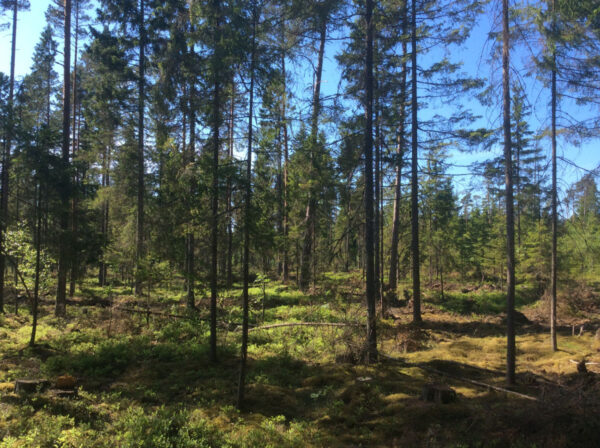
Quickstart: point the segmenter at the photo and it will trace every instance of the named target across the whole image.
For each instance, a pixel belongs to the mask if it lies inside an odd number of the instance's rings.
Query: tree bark
[[[40,263],[41,241],[41,188],[40,181],[38,178],[36,185],[36,196],[35,200],[36,202],[35,212],[36,216],[35,239],[35,248],[36,252],[35,263],[35,267],[34,290],[32,308],[32,329],[29,344],[30,347],[34,347],[35,343],[38,315],[39,294],[40,274]]]
[[[394,202],[392,232],[390,254],[390,259],[389,282],[388,288],[395,298],[397,293],[398,257],[399,230],[400,224],[401,189],[402,161],[406,145],[405,138],[406,104],[407,70],[406,56],[407,54],[407,46],[406,37],[408,25],[407,16],[407,2],[404,3],[402,14],[403,15],[402,34],[402,52],[403,56],[401,82],[400,89],[400,113],[397,140],[396,151],[397,164],[395,168],[396,174],[394,194]]]
[[[109,200],[105,198],[102,205],[101,230],[103,246],[103,250],[105,251],[108,244],[109,222]],[[110,184],[110,146],[107,146],[104,150],[103,154],[102,169],[102,187],[107,188]],[[105,286],[107,283],[107,265],[104,259],[104,253],[103,253],[99,268],[99,282],[100,286]]]
[[[253,104],[254,99],[255,67],[256,37],[257,15],[256,6],[254,6],[250,74],[249,108],[248,129],[247,157],[246,166],[246,175],[244,221],[244,244],[243,267],[243,300],[242,335],[240,369],[240,374],[238,388],[237,405],[238,409],[242,408],[244,403],[245,381],[247,358],[249,316],[249,261],[251,205],[252,195],[252,143],[253,135],[253,115],[254,111]]]
[[[318,120],[320,112],[320,93],[327,25],[327,18],[322,16],[321,21],[317,68],[315,75],[315,80],[313,88],[313,107],[311,120],[310,149],[310,173],[315,174],[314,157],[318,139]],[[305,219],[306,229],[301,259],[301,264],[299,284],[301,289],[305,291],[308,287],[311,279],[311,267],[313,244],[315,229],[316,198],[314,192],[310,189]]]
[[[60,222],[59,245],[57,291],[55,313],[56,316],[66,316],[66,285],[70,254],[69,239],[67,234],[69,230],[69,208],[67,205],[69,202],[70,191],[68,174],[70,146],[70,117],[71,109],[70,104],[71,94],[70,75],[71,33],[71,0],[64,0],[64,43],[63,80],[64,84],[63,93],[63,103],[62,146],[61,160],[62,170],[60,184],[60,194],[62,202],[60,213]]]
[[[557,209],[557,148],[556,125],[557,101],[557,80],[556,57],[556,51],[553,47],[552,56],[551,103],[551,118],[552,158],[552,198],[551,202],[552,210],[552,243],[551,266],[551,299],[550,322],[551,342],[552,350],[557,351],[556,317],[557,305],[557,228],[558,224]],[[556,11],[556,0],[553,0],[553,31],[555,31]]]
[[[195,309],[195,242],[193,228],[193,223],[190,223],[186,236],[186,266],[187,270],[186,274],[187,280],[186,305],[188,309]],[[187,153],[188,164],[194,164],[195,160],[196,126],[195,83],[193,79],[190,86],[189,111],[189,145]],[[191,179],[190,194],[193,198],[196,188],[196,183],[194,178]],[[194,50],[190,45],[190,54],[194,57]]]
[[[376,314],[375,306],[376,300],[376,288],[374,248],[374,231],[373,176],[373,89],[374,82],[373,75],[373,23],[372,19],[373,9],[373,0],[366,0],[365,20],[366,24],[366,47],[365,70],[365,127],[364,146],[365,168],[364,176],[365,180],[365,224],[366,264],[366,280],[367,322],[367,362],[373,362],[377,361]]]
[[[5,144],[2,163],[1,188],[0,205],[0,313],[4,313],[4,291],[6,262],[4,254],[4,235],[7,228],[8,214],[9,184],[9,175],[12,139],[13,125],[13,107],[15,76],[16,48],[17,23],[18,11],[18,0],[13,0],[13,10],[10,71],[9,92],[9,96],[8,100],[9,106],[9,123],[6,131]]]
[[[212,144],[213,148],[212,161],[211,209],[211,252],[210,275],[210,288],[211,292],[210,303],[210,358],[212,362],[217,362],[217,299],[218,291],[217,278],[218,256],[218,222],[219,146],[220,115],[221,103],[220,92],[221,88],[220,81],[220,74],[221,63],[220,59],[221,33],[220,0],[213,0],[213,13],[215,14],[214,39],[214,52],[212,58],[213,93],[212,118]]]
[[[509,41],[508,0],[502,0],[502,37],[503,41],[502,58],[503,72],[502,76],[503,100],[503,123],[504,145],[505,171],[506,201],[507,268],[507,349],[506,380],[509,385],[515,384],[515,359],[516,355],[514,317],[515,283],[515,249],[513,180],[510,115],[510,85],[509,72],[510,68],[509,47]]]
[[[231,176],[229,176],[227,180],[226,204],[227,212],[227,250],[226,273],[226,286],[228,289],[232,287],[233,281],[233,275],[232,271],[233,261],[233,229],[232,198],[232,185]],[[231,97],[229,124],[228,147],[228,152],[229,160],[233,161],[234,132],[235,112],[235,101],[236,89],[234,76],[232,76],[231,85],[232,90]]]
[[[79,137],[77,129],[77,77],[78,43],[80,7],[80,1],[75,1],[75,21],[74,34],[75,42],[74,46],[72,82],[73,99],[72,112],[72,130],[73,134],[72,145],[72,161],[75,162],[75,158],[79,142]],[[76,258],[77,253],[72,248],[70,281],[69,296],[73,297],[75,290],[77,275],[78,262]],[[72,196],[71,213],[71,230],[73,237],[73,242],[75,242],[75,235],[77,235],[77,208],[78,204],[76,195]],[[78,173],[76,171],[72,179],[75,186],[78,181]]]
[[[145,7],[144,0],[139,0],[139,50],[138,73],[138,137],[137,160],[137,214],[136,259],[135,294],[139,296],[142,292],[141,271],[141,261],[144,255],[144,199],[145,187],[144,176],[145,172],[144,161],[144,143],[145,87],[145,30],[144,13]]]
[[[288,282],[289,278],[289,260],[288,237],[289,230],[288,213],[288,171],[289,149],[289,144],[287,120],[286,116],[287,100],[286,66],[285,62],[286,56],[284,49],[281,53],[281,58],[283,82],[282,115],[282,120],[284,144],[283,182],[283,238],[284,242],[283,255],[282,280],[284,284]],[[284,41],[283,23],[282,26],[282,45]]]
[[[388,283],[388,289],[396,298],[398,287],[398,244],[400,232],[400,202],[402,191],[401,187],[402,183],[402,160],[406,146],[406,142],[404,136],[406,120],[406,59],[407,51],[406,38],[403,37],[402,44],[402,77],[400,83],[400,122],[398,125],[398,134],[396,142],[396,180],[394,186],[394,213],[392,221],[392,240],[390,246],[390,273]],[[402,35],[406,36],[408,26],[407,19],[407,8],[405,3],[403,9]]]
[[[416,0],[412,0],[411,29],[411,89],[412,93],[411,98],[412,127],[411,132],[412,159],[411,174],[411,242],[412,264],[413,300],[413,323],[418,324],[422,323],[421,310],[420,273],[419,231],[418,188],[418,140],[417,142],[418,127],[417,75],[416,8]]]
[[[380,263],[380,241],[381,235],[380,222],[380,198],[381,194],[380,185],[380,144],[379,103],[378,88],[377,65],[378,64],[374,63],[373,71],[374,71],[373,87],[374,93],[374,110],[375,120],[374,124],[375,130],[374,150],[375,154],[374,167],[374,218],[373,223],[374,229],[374,233],[373,237],[374,241],[374,280],[376,291],[376,301],[380,302],[383,311],[383,304],[380,285],[383,274]],[[374,49],[373,52],[377,53],[377,42],[375,38],[373,44]]]

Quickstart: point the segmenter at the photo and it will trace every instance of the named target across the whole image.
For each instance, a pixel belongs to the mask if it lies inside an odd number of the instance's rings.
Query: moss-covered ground
[[[349,326],[290,326],[251,331],[245,409],[235,410],[239,362],[240,289],[222,290],[219,305],[219,361],[211,364],[208,354],[208,299],[198,299],[198,312],[186,313],[181,290],[158,288],[147,298],[135,299],[127,287],[100,288],[86,282],[68,307],[67,319],[53,318],[50,296],[42,303],[36,348],[27,347],[32,322],[27,308],[0,316],[0,448],[13,447],[501,447],[600,447],[600,390],[594,362],[600,362],[593,310],[598,291],[589,291],[587,314],[561,306],[559,352],[552,352],[545,322],[547,305],[528,285],[519,285],[517,303],[521,314],[517,334],[517,386],[513,389],[533,400],[480,385],[504,387],[505,341],[503,292],[489,287],[450,284],[443,298],[437,289],[426,290],[422,327],[412,326],[410,307],[396,306],[378,323],[380,363],[362,364],[365,312],[359,273],[327,274],[313,294],[303,294],[291,286],[272,281],[252,288],[252,327],[287,322],[342,322]],[[64,373],[77,377],[79,390],[77,398],[57,398],[46,392],[20,396],[13,392],[13,381],[22,378],[46,378],[52,381]],[[422,387],[431,381],[455,388],[459,398],[452,404],[429,403],[420,399]],[[589,374],[578,373],[575,362],[587,359]],[[132,312],[150,306],[154,313]]]

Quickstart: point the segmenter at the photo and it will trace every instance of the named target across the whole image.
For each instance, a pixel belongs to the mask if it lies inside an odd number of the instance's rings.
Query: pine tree
[[[70,235],[68,235],[69,211],[66,205],[70,199],[71,193],[69,166],[70,162],[71,84],[71,62],[70,58],[71,50],[71,0],[64,0],[64,28],[63,71],[63,107],[62,144],[61,153],[62,157],[61,178],[59,189],[63,205],[60,215],[59,253],[58,258],[57,288],[55,316],[66,316],[66,287],[68,267],[70,266]]]
[[[374,87],[373,72],[373,36],[374,32],[373,21],[373,0],[367,0],[365,8],[366,41],[365,64],[365,127],[364,148],[365,166],[364,170],[365,186],[365,215],[366,273],[367,327],[367,362],[375,362],[377,358],[376,315],[375,305],[377,280],[375,276],[375,266],[376,261],[374,247],[377,241],[374,241],[375,231],[374,227],[373,180],[373,94]]]
[[[3,242],[4,234],[7,228],[8,220],[9,185],[11,154],[12,139],[14,131],[14,119],[13,112],[15,77],[16,51],[17,25],[19,10],[25,10],[29,8],[29,2],[25,0],[3,0],[0,4],[0,12],[7,10],[12,11],[12,27],[11,50],[10,71],[8,105],[8,117],[4,131],[4,144],[2,158],[2,171],[0,183],[1,190],[0,203],[0,314],[4,312],[4,293],[6,264],[3,246]]]
[[[515,331],[514,316],[515,284],[515,262],[513,196],[513,177],[512,158],[510,112],[510,78],[509,71],[510,67],[509,44],[509,21],[508,0],[502,0],[502,63],[503,81],[502,85],[503,93],[503,125],[506,196],[506,229],[507,251],[507,361],[506,380],[509,385],[515,384]]]

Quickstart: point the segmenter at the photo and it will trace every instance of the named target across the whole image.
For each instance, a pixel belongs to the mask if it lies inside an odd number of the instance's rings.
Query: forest
[[[528,447],[600,447],[600,163],[600,3],[589,0],[0,0],[0,37],[3,54],[0,81],[0,448],[33,447]],[[31,41],[32,54],[21,50],[24,37]]]

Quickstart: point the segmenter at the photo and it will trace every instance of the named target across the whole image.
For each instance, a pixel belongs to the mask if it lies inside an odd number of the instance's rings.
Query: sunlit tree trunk
[[[558,224],[557,211],[557,156],[556,152],[557,148],[556,125],[557,101],[557,80],[556,57],[556,51],[553,47],[552,56],[551,93],[551,123],[552,153],[552,199],[551,203],[552,209],[552,244],[551,267],[551,301],[550,320],[551,342],[552,350],[556,352],[557,348],[556,320],[557,300],[557,228]],[[556,0],[553,0],[553,31],[555,31]]]
[[[516,355],[514,317],[515,283],[515,247],[513,181],[510,112],[510,85],[509,72],[510,68],[509,49],[509,41],[508,0],[502,0],[502,36],[503,42],[502,55],[503,79],[502,83],[503,95],[503,123],[504,145],[506,197],[507,278],[507,361],[506,380],[509,385],[515,384],[515,359]]]
[[[406,56],[407,54],[407,43],[405,38],[402,39],[402,53],[403,57],[400,90],[400,111],[396,150],[395,182],[394,189],[394,202],[391,243],[390,252],[390,261],[388,289],[396,298],[397,292],[398,256],[399,233],[400,223],[401,189],[402,161],[406,145],[405,138],[406,106],[407,70]],[[403,8],[403,14],[402,35],[406,36],[408,26],[407,17],[407,6],[405,1]]]
[[[227,249],[226,272],[226,287],[231,288],[233,281],[233,275],[232,271],[233,261],[233,224],[232,201],[232,193],[231,176],[229,176],[227,180],[226,194],[227,224]],[[229,160],[233,160],[234,133],[235,113],[235,103],[236,93],[235,76],[232,76],[231,85],[231,98],[229,118],[228,152]]]
[[[418,185],[418,143],[417,139],[418,131],[418,112],[417,89],[417,67],[416,16],[416,0],[412,0],[411,29],[411,105],[412,119],[411,140],[412,152],[411,175],[411,242],[412,264],[413,300],[413,322],[417,324],[422,321],[421,313],[420,270],[419,234]]]
[[[71,156],[74,164],[79,142],[79,137],[77,124],[78,108],[77,85],[77,71],[79,32],[80,6],[80,1],[75,1],[75,10],[74,45],[72,83],[73,100],[72,111],[72,130],[73,134],[72,145],[72,152]],[[78,273],[77,267],[78,267],[77,253],[73,250],[70,262],[71,262],[70,284],[69,291],[69,296],[73,297],[75,291],[76,281]],[[74,241],[77,234],[77,210],[78,204],[77,199],[77,195],[74,195],[71,203],[71,231]],[[78,181],[78,173],[75,171],[73,180],[75,186]]]
[[[70,117],[71,109],[70,105],[71,93],[70,73],[71,37],[71,0],[64,0],[64,45],[63,80],[64,84],[63,93],[63,106],[62,147],[61,161],[62,167],[60,191],[62,202],[60,214],[59,252],[58,257],[57,290],[55,313],[56,316],[66,316],[66,292],[67,272],[69,265],[69,257],[70,251],[68,234],[69,228],[69,208],[67,205],[69,201],[70,191],[68,174],[70,146]]]
[[[136,259],[135,295],[140,295],[142,292],[141,271],[141,261],[144,255],[144,199],[145,187],[144,176],[145,172],[144,161],[144,137],[145,127],[144,123],[145,107],[145,33],[146,35],[144,14],[145,8],[144,0],[140,0],[139,5],[139,50],[138,73],[138,137],[137,160],[137,214]]]
[[[238,386],[238,390],[237,405],[238,409],[242,408],[244,400],[246,367],[247,361],[249,305],[249,288],[250,224],[250,214],[252,195],[251,181],[252,171],[252,152],[254,100],[255,68],[256,38],[257,14],[256,8],[254,5],[253,18],[253,26],[251,52],[249,106],[247,154],[246,169],[245,203],[244,212],[244,244],[243,267],[243,304],[241,357],[240,368],[240,374]]]
[[[321,106],[320,101],[320,94],[327,26],[327,19],[323,16],[321,25],[319,43],[318,58],[313,89],[313,107],[311,121],[310,146],[310,169],[314,176],[314,154],[318,139],[318,120]],[[317,202],[313,191],[309,191],[309,195],[305,218],[306,229],[301,258],[300,276],[299,283],[301,289],[305,290],[308,288],[311,278],[312,259],[316,217],[315,216]]]
[[[283,236],[284,242],[283,255],[282,282],[287,283],[289,279],[289,260],[288,237],[289,230],[288,211],[288,172],[289,150],[289,144],[287,120],[286,114],[287,102],[287,93],[285,51],[282,51],[281,56],[283,83],[282,114],[283,138],[284,151],[283,176]],[[282,42],[285,37],[282,30]]]
[[[211,245],[210,280],[210,358],[212,362],[217,362],[217,301],[218,287],[217,283],[218,251],[218,205],[219,163],[219,137],[220,120],[221,98],[220,70],[221,64],[220,57],[221,33],[220,0],[213,0],[213,14],[215,14],[214,39],[214,52],[212,58],[213,95],[212,114],[212,173],[211,196]]]
[[[36,216],[35,223],[35,249],[36,253],[35,260],[34,288],[32,310],[32,329],[29,344],[32,348],[35,344],[38,315],[39,296],[40,274],[40,263],[41,241],[41,188],[40,181],[37,179],[35,197],[35,212]]]
[[[365,170],[364,174],[365,182],[365,210],[366,278],[367,322],[367,362],[373,362],[377,361],[376,315],[375,305],[377,292],[376,288],[374,248],[375,241],[373,192],[373,92],[374,88],[373,69],[373,34],[374,34],[372,17],[373,11],[373,0],[366,0],[365,22],[366,26],[365,88],[365,123],[364,146]]]
[[[13,107],[15,76],[16,40],[17,31],[18,1],[13,0],[12,34],[11,47],[10,76],[8,105],[9,103],[9,115],[8,126],[6,130],[5,143],[2,161],[0,208],[0,313],[4,313],[4,296],[5,274],[6,263],[4,253],[4,234],[7,228],[8,214],[9,184],[9,177],[13,124]]]

